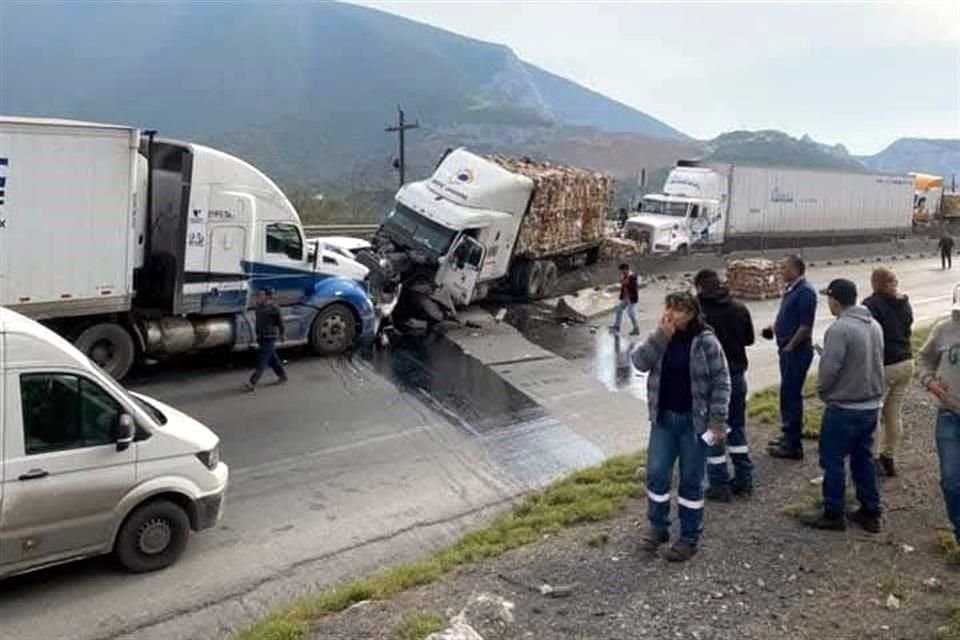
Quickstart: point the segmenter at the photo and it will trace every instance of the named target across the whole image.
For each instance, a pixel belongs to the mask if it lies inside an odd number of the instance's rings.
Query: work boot
[[[859,526],[867,532],[876,534],[880,532],[881,528],[880,517],[880,512],[875,512],[867,511],[861,508],[847,515],[849,521]]]
[[[802,461],[804,457],[802,446],[791,446],[782,441],[775,445],[770,445],[767,450],[769,455],[774,458],[792,460]]]
[[[640,333],[639,329],[634,328],[629,334],[631,336],[638,336],[641,334]]]
[[[641,540],[639,547],[641,551],[651,554],[655,554],[661,545],[669,541],[669,533],[667,530],[655,529],[649,529]]]
[[[709,486],[704,492],[705,499],[716,502],[729,503],[732,499],[732,492],[730,486]]]
[[[843,516],[830,514],[822,510],[819,510],[815,512],[801,515],[800,520],[803,525],[816,529],[836,531],[844,531],[846,528],[846,523]]]
[[[696,546],[682,540],[678,540],[662,553],[663,558],[670,562],[684,562],[690,559],[696,554],[698,550]]]
[[[883,454],[881,454],[875,461],[879,475],[892,478],[897,476],[897,473],[893,457]]]
[[[752,484],[748,484],[733,482],[730,487],[733,496],[741,498],[751,498],[753,493],[753,488]]]

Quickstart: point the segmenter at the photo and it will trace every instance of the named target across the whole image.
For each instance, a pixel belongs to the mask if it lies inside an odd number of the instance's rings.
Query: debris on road
[[[766,259],[753,258],[728,261],[726,268],[726,282],[731,294],[735,297],[750,300],[761,300],[777,298],[781,296],[780,270],[779,263]]]

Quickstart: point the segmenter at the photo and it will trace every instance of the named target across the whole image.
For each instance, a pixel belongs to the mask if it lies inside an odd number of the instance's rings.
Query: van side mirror
[[[116,450],[120,452],[124,451],[130,447],[134,439],[136,430],[133,418],[128,414],[120,414],[117,425]]]

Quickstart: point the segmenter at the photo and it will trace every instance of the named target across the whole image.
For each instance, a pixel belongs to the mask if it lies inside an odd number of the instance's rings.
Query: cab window
[[[293,260],[301,261],[303,258],[303,243],[299,229],[294,224],[273,223],[266,226],[266,250],[268,254],[282,254]]]
[[[67,374],[51,373],[23,374],[20,381],[25,450],[28,455],[111,444],[115,442],[115,428],[123,411],[119,404],[97,384],[85,378]]]

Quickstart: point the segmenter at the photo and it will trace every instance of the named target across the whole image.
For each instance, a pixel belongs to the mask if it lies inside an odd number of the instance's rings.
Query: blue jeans
[[[631,322],[634,331],[639,331],[635,309],[635,303],[632,303],[628,300],[620,300],[620,301],[615,309],[615,319],[612,327],[618,331],[620,330],[622,317],[625,310]]]
[[[813,352],[812,343],[795,348],[792,352],[779,351],[779,364],[781,377],[780,392],[780,407],[783,441],[788,447],[797,448],[803,446],[801,441],[804,424],[803,389],[807,375],[813,359]]]
[[[681,527],[681,539],[693,545],[698,543],[703,527],[703,485],[705,470],[706,445],[695,430],[691,413],[677,413],[662,411],[651,430],[647,454],[646,481],[648,500],[648,518],[651,528],[658,531],[667,531],[670,526],[670,494],[674,465],[679,457],[680,483],[678,494],[678,510]]]
[[[956,539],[960,543],[960,414],[945,410],[941,410],[938,414],[936,428],[936,441],[939,460],[940,464],[941,486],[948,516],[953,527]]]
[[[872,513],[879,513],[881,508],[875,467],[872,454],[873,440],[880,409],[859,410],[842,408],[830,405],[824,411],[819,442],[820,465],[825,475],[822,486],[824,510],[827,514],[838,517],[844,515],[846,474],[845,461],[849,455],[851,475],[856,488],[856,496],[863,510]]]
[[[707,453],[707,473],[710,486],[720,488],[727,487],[730,482],[727,464],[727,453],[732,461],[734,472],[733,483],[739,487],[752,487],[752,478],[753,466],[750,458],[745,428],[745,410],[747,391],[747,386],[744,372],[731,373],[731,393],[728,414],[728,425],[730,430],[725,443],[709,447]]]
[[[276,350],[276,340],[267,339],[263,339],[258,342],[255,370],[250,379],[250,385],[256,385],[267,368],[270,367],[281,381],[287,380],[287,375]]]

